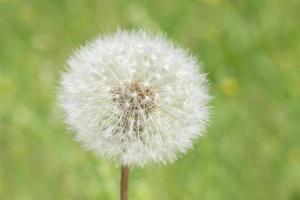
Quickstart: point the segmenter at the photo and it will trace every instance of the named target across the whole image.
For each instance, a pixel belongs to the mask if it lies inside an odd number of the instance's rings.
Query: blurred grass
[[[71,136],[62,124],[60,114],[55,101],[59,73],[70,53],[83,42],[100,34],[114,31],[118,27],[128,28],[143,27],[155,32],[162,31],[178,43],[189,49],[201,59],[210,77],[214,111],[211,125],[206,136],[195,144],[195,148],[172,165],[164,167],[152,165],[142,169],[135,169],[131,172],[130,189],[130,199],[138,199],[189,200],[193,199],[210,200],[238,199],[249,200],[300,200],[300,68],[299,64],[300,52],[300,2],[296,0],[221,0],[143,1],[41,0],[0,0],[0,199],[6,200],[59,199],[118,199],[119,183],[119,171],[111,162],[99,159],[90,153],[83,151],[79,145],[71,140]]]

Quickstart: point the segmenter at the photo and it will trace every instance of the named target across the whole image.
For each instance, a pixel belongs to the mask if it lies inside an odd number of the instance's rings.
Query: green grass
[[[47,0],[0,0],[0,200],[44,200],[119,199],[119,170],[109,161],[98,158],[89,152],[83,151],[79,144],[74,142],[62,122],[60,112],[56,104],[56,90],[59,74],[67,58],[74,49],[87,40],[101,34],[116,30],[117,27],[129,28],[142,27],[154,32],[161,31],[166,32],[170,38],[187,48],[201,59],[211,81],[213,114],[211,123],[206,136],[196,142],[195,147],[173,165],[165,166],[152,165],[142,169],[132,169],[130,179],[130,199],[194,200],[300,200],[300,194],[300,38],[300,2],[296,0],[228,0],[137,1]]]

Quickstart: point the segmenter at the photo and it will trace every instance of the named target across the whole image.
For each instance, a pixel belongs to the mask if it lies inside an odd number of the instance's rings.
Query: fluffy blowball
[[[65,113],[65,121],[74,132],[75,137],[85,148],[94,152],[98,155],[115,160],[118,164],[126,166],[142,166],[151,161],[165,164],[176,160],[178,154],[185,153],[187,149],[191,148],[193,140],[202,134],[208,120],[208,109],[207,105],[209,98],[206,75],[202,73],[196,58],[191,56],[184,50],[174,45],[163,35],[154,36],[143,31],[119,31],[114,34],[98,38],[88,43],[77,50],[68,61],[67,68],[62,75],[59,93],[59,102]]]

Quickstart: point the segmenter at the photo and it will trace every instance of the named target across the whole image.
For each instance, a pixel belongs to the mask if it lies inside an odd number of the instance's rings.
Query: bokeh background
[[[131,171],[129,197],[133,200],[236,200],[300,200],[300,194],[300,12],[300,0],[294,0],[158,0],[154,1],[72,0],[0,0],[0,200],[69,200],[119,199],[119,169],[111,162],[97,157],[89,152],[83,151],[79,144],[75,143],[62,121],[60,111],[56,103],[56,94],[60,70],[64,67],[65,61],[75,48],[89,39],[121,28],[145,28],[153,32],[163,31],[173,40],[188,49],[202,60],[205,71],[209,73],[211,84],[213,114],[211,124],[205,137],[197,141],[194,148],[172,165],[166,166],[151,165],[142,169],[136,168]]]

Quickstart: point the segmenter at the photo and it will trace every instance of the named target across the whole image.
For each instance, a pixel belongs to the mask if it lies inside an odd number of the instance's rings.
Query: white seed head
[[[67,69],[62,75],[59,93],[59,102],[65,113],[65,121],[73,129],[75,137],[86,149],[93,151],[98,155],[114,159],[119,165],[142,166],[151,161],[162,163],[166,163],[174,161],[179,153],[183,153],[192,146],[192,141],[203,133],[208,120],[209,111],[207,105],[209,99],[206,75],[202,74],[200,67],[195,58],[191,56],[184,50],[174,45],[162,35],[154,36],[143,31],[118,31],[117,33],[96,39],[77,50],[69,59]]]

